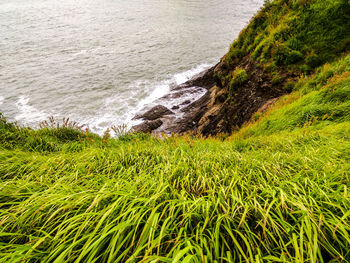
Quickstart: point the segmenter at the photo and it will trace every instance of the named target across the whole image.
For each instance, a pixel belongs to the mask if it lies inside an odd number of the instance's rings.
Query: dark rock
[[[164,106],[158,105],[145,113],[137,115],[134,119],[142,119],[149,120],[139,126],[135,127],[140,131],[151,131],[164,132],[168,134],[175,133],[182,134],[189,131],[207,136],[223,133],[231,133],[245,123],[250,121],[252,116],[261,108],[268,107],[269,103],[275,99],[287,93],[280,85],[271,85],[271,74],[265,70],[248,56],[243,58],[234,65],[228,65],[223,58],[215,67],[199,74],[187,82],[178,86],[173,88],[171,93],[161,99],[165,101],[180,97],[195,92],[197,87],[206,89],[207,93],[197,100],[191,103],[185,102],[172,108],[174,110],[180,109],[181,113],[176,116],[173,112]],[[231,96],[228,96],[229,86],[224,79],[217,76],[227,76],[237,67],[244,68],[249,76],[249,81],[239,86]],[[297,81],[297,76],[293,76],[285,68],[280,68],[280,74],[290,81]],[[148,121],[161,119],[162,123],[158,122],[150,122]]]
[[[133,119],[137,119],[154,120],[158,119],[166,115],[171,115],[175,113],[173,112],[164,106],[160,105],[157,105],[145,113],[136,115]]]
[[[138,132],[147,133],[151,132],[156,129],[160,127],[163,123],[163,121],[158,119],[159,120],[147,121],[146,121],[138,125],[133,126],[132,129],[133,131]]]
[[[210,93],[208,92],[206,92],[202,97],[185,107],[180,111],[185,112],[197,111],[202,108],[202,107],[207,105],[210,98]]]
[[[178,86],[177,88],[180,89],[184,87],[195,86],[204,87],[202,88],[207,88],[207,89],[215,85],[215,80],[213,76],[214,74],[214,70],[219,64],[218,62],[218,64],[209,69],[202,72],[198,74],[191,79],[185,83]]]
[[[186,105],[191,103],[191,101],[189,100],[187,100],[185,101],[180,104],[181,106]]]
[[[181,111],[184,112],[184,116],[180,119],[178,119],[170,123],[164,127],[164,132],[169,133],[176,133],[181,134],[188,131],[193,131],[197,130],[198,122],[204,114],[206,112],[208,103],[210,99],[210,95],[207,91],[205,95],[204,95],[199,99],[182,109]]]
[[[213,70],[217,73],[216,75],[226,76],[237,67],[245,69],[249,77],[249,81],[239,86],[231,96],[228,96],[229,85],[223,82],[213,98],[212,104],[208,104],[208,108],[205,113],[201,118],[198,123],[196,131],[205,136],[225,133],[229,134],[240,127],[245,123],[249,122],[254,114],[256,112],[265,105],[269,105],[270,100],[280,97],[288,92],[278,85],[275,86],[271,84],[271,74],[259,65],[248,56],[241,59],[233,65],[228,68],[224,60]],[[279,75],[283,75],[287,79],[296,81],[298,79],[292,76],[287,70],[281,67],[279,70]]]
[[[171,99],[176,99],[181,97],[185,94],[187,93],[187,88],[183,88],[185,89],[179,91],[170,93],[162,97],[162,99],[166,99],[164,100]]]

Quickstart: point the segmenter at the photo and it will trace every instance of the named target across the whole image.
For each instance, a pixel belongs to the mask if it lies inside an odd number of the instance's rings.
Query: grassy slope
[[[275,107],[229,138],[208,138],[176,137],[162,140],[143,135],[126,135],[118,139],[107,140],[66,129],[33,131],[13,128],[2,120],[1,133],[6,140],[1,141],[0,162],[1,186],[0,190],[1,210],[0,262],[42,261],[47,262],[90,262],[141,261],[148,262],[158,258],[162,262],[231,262],[239,260],[252,262],[307,261],[350,260],[350,216],[349,139],[350,129],[349,96],[350,92],[349,75],[350,57],[348,56],[336,63],[326,66],[313,76],[300,81],[300,89],[282,99]]]
[[[293,86],[295,76],[312,73],[316,68],[324,64],[338,59],[341,55],[350,51],[350,6],[347,0],[276,0],[274,1],[266,1],[265,5],[251,21],[249,25],[241,32],[237,40],[233,42],[228,52],[221,62],[221,66],[217,69],[216,76],[222,86],[228,86],[231,93],[234,88],[235,70],[246,58],[258,64],[269,78],[269,82],[283,86],[286,91],[290,91]]]
[[[0,124],[0,262],[141,262],[235,262],[239,261],[252,262],[350,262],[350,157],[350,74],[350,55],[338,55],[333,61],[318,68],[314,74],[300,79],[292,93],[283,97],[267,112],[255,115],[252,122],[230,137],[203,138],[187,136],[170,138],[163,140],[140,134],[128,134],[116,139],[103,139],[91,134],[63,128],[34,131],[15,127],[2,118]]]
[[[295,71],[295,70],[307,73],[319,66],[338,57],[342,53],[349,50],[350,46],[350,33],[348,29],[350,26],[350,6],[347,0],[277,0],[275,1],[267,1],[264,8],[258,13],[247,27],[241,33],[239,37],[232,45],[225,59],[228,65],[233,65],[238,62],[240,58],[249,55],[256,61],[268,69],[278,71],[278,67],[286,67],[290,70]]]

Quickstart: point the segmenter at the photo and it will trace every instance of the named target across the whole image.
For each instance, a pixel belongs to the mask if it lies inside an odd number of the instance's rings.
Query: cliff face
[[[199,121],[197,130],[204,135],[222,133],[229,133],[251,119],[252,115],[260,109],[264,110],[266,106],[282,95],[292,91],[295,83],[301,75],[310,74],[318,67],[341,56],[349,50],[350,38],[350,4],[346,1],[314,0],[316,1],[276,1],[266,3],[264,8],[254,17],[248,26],[241,33],[237,41],[233,43],[228,53],[223,57],[218,65],[209,73],[216,83],[210,90],[211,101],[207,104],[208,109]]]
[[[216,85],[209,89],[211,99],[207,105],[207,110],[198,123],[197,131],[204,135],[214,135],[220,133],[230,133],[235,129],[241,126],[251,118],[253,114],[265,105],[273,101],[277,98],[290,91],[283,87],[284,82],[294,82],[300,74],[286,71],[281,69],[279,75],[281,79],[277,82],[272,80],[270,74],[260,65],[247,56],[240,61],[232,71],[225,72],[225,65],[223,61],[213,70],[213,78],[217,80]],[[232,77],[230,81],[226,83],[217,79],[217,74],[226,74]]]
[[[205,87],[208,91],[200,100],[183,109],[184,114],[183,118],[174,120],[166,116],[160,116],[163,125],[155,131],[182,133],[188,131],[197,132],[204,135],[212,135],[220,133],[229,133],[251,119],[254,113],[264,109],[282,95],[289,93],[294,89],[294,85],[300,76],[310,75],[319,67],[340,57],[350,50],[350,5],[347,0],[277,0],[266,2],[264,7],[260,10],[231,46],[228,52],[215,67],[201,74],[178,88],[184,90],[191,86]]]

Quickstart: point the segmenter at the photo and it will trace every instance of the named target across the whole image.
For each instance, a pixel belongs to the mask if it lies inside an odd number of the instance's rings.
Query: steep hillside
[[[320,68],[312,78],[302,79],[297,83],[298,89],[280,100],[265,112],[256,114],[253,121],[229,137],[204,138],[186,135],[160,139],[143,134],[124,134],[117,139],[103,138],[65,126],[60,128],[45,128],[38,131],[18,128],[0,119],[0,262],[308,262],[350,262],[350,256],[350,173],[350,101],[350,57],[346,56],[337,62]]]
[[[209,85],[211,99],[208,103],[206,112],[198,122],[196,129],[204,135],[221,133],[222,132],[229,133],[249,120],[254,113],[260,108],[275,101],[274,99],[295,89],[295,82],[301,77],[312,74],[316,68],[327,62],[335,61],[350,50],[350,6],[347,0],[315,0],[311,1],[291,0],[281,0],[272,2],[267,1],[264,8],[254,17],[249,25],[241,33],[238,39],[232,45],[228,53],[223,57],[221,61],[205,78],[213,78],[217,85]]]
[[[127,133],[114,128],[121,136],[111,139],[108,132],[101,138],[67,120],[60,124],[51,119],[43,124],[40,130],[18,127],[0,116],[0,262],[239,262],[350,262],[350,57],[348,51],[349,6],[346,1],[295,1],[268,2],[251,22],[218,65],[195,81],[210,86],[206,104],[194,129],[208,136],[190,134],[156,137],[141,133]]]
[[[186,83],[174,88],[174,96],[180,96],[184,93],[193,91],[194,87],[206,88],[208,92],[198,100],[185,107],[179,104],[181,118],[176,118],[172,115],[158,114],[159,106],[152,109],[146,114],[138,114],[146,122],[134,128],[139,131],[153,131],[157,133],[163,132],[169,134],[174,133],[195,132],[206,136],[222,133],[230,133],[249,121],[253,114],[276,102],[279,97],[289,93],[295,89],[295,84],[299,79],[313,74],[316,69],[328,62],[335,61],[349,52],[350,48],[350,6],[347,0],[314,0],[310,1],[294,0],[281,0],[277,1],[266,1],[264,6],[241,33],[238,39],[233,43],[228,52],[217,65],[207,71],[200,74]],[[146,118],[148,113],[152,113],[152,119]],[[171,95],[163,97],[164,101]]]

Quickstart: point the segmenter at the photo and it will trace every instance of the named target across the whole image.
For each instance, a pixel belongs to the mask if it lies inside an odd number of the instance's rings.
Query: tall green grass
[[[265,67],[273,71],[278,71],[278,67],[286,67],[292,71],[301,71],[305,73],[309,73],[319,66],[327,62],[338,58],[339,55],[350,50],[350,33],[348,29],[350,26],[350,6],[348,0],[277,0],[273,1],[265,1],[265,7],[252,19],[250,24],[242,31],[239,37],[232,45],[225,59],[228,65],[235,64],[243,57],[249,55],[256,61]]]
[[[143,134],[126,134],[116,139],[104,138],[69,127],[47,128],[37,131],[14,126],[1,117],[0,127],[0,262],[294,262],[350,262],[350,158],[349,55],[338,61],[320,68],[313,76],[301,79],[291,94],[284,97],[272,108],[231,136],[219,136],[215,138],[194,137],[190,135],[156,138]]]
[[[189,135],[158,138],[145,134],[125,134],[117,138],[99,137],[74,125],[48,125],[39,130],[16,127],[0,115],[0,262],[209,262],[350,262],[350,82],[350,59],[346,52],[346,41],[342,41],[344,48],[337,51],[328,47],[348,34],[343,30],[348,24],[345,1],[303,1],[280,0],[267,4],[233,46],[228,57],[233,59],[238,46],[254,52],[265,35],[280,33],[275,49],[285,45],[299,53],[292,54],[293,65],[301,68],[312,55],[325,51],[321,57],[333,62],[316,69],[313,75],[305,76],[292,86],[293,92],[283,97],[268,111],[256,114],[251,122],[232,135],[220,135],[214,138],[206,138]],[[285,25],[280,19],[300,19],[304,22],[308,15],[313,19],[305,30],[315,29],[314,33],[303,36],[303,31],[292,41],[283,42],[284,36],[293,29],[282,30]],[[274,50],[262,48],[263,58],[258,51],[255,60],[263,62],[262,58],[270,59],[267,63],[279,64]],[[310,43],[319,28],[338,28],[316,43]],[[329,24],[322,24],[314,12],[317,8],[320,17],[340,17]],[[305,45],[297,48],[303,38]]]
[[[310,126],[314,127],[331,125],[347,121],[350,121],[350,56],[349,54],[330,64],[326,64],[318,69],[313,75],[302,78],[294,85],[294,90],[291,94],[281,97],[273,109],[262,114],[258,113],[252,118],[256,121],[242,128],[237,134],[244,137],[270,134],[284,130],[292,130],[299,128]]]
[[[350,242],[349,145],[350,124],[346,122],[317,130],[308,129],[240,140],[201,139],[188,136],[163,140],[149,137],[128,142],[112,139],[107,147],[90,146],[79,152],[58,152],[52,153],[30,152],[17,149],[8,150],[4,149],[0,152],[0,174],[1,178],[0,197],[0,262],[244,262],[333,262],[350,261],[349,246]]]

